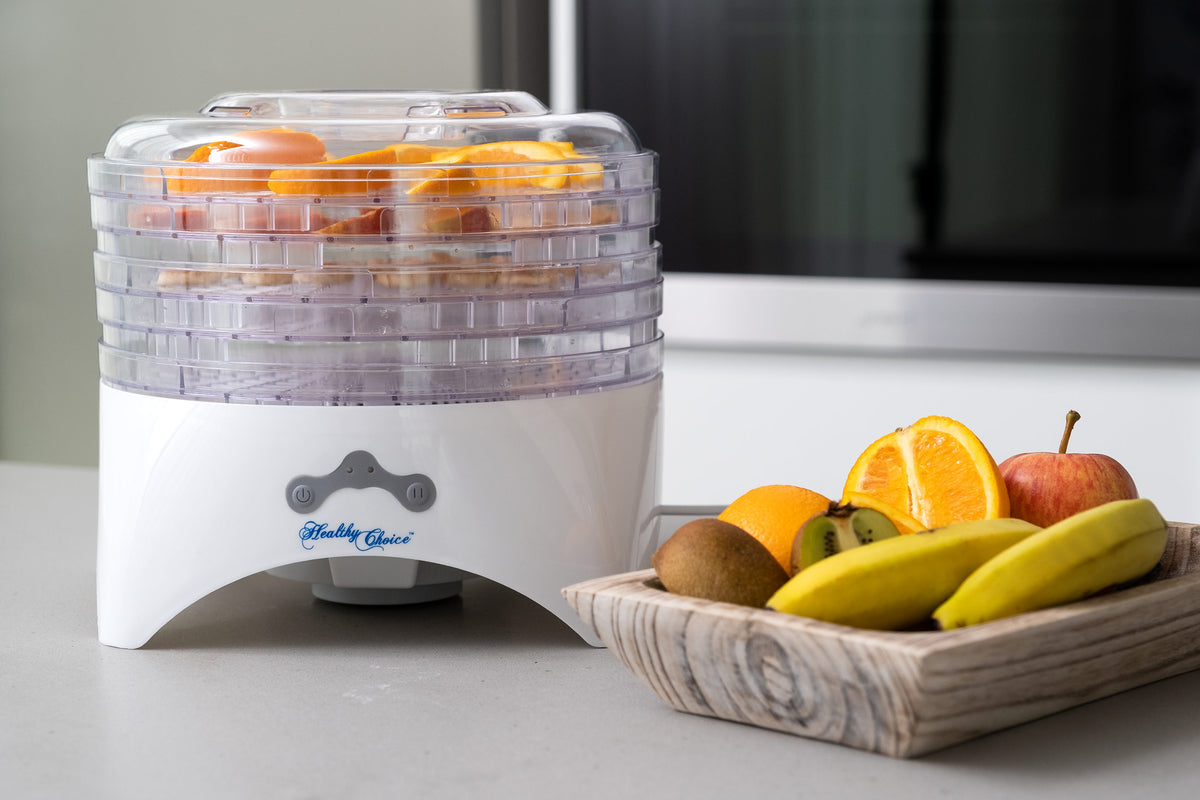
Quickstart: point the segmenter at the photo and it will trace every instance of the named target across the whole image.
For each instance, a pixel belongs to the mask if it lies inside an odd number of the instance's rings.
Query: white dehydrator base
[[[313,583],[316,596],[344,602],[415,602],[453,595],[464,577],[477,575],[507,586],[549,609],[591,645],[601,644],[562,600],[561,588],[581,580],[646,567],[657,540],[656,505],[660,488],[661,377],[643,384],[582,395],[473,404],[323,407],[224,404],[145,395],[100,386],[100,491],[97,566],[98,640],[112,646],[137,649],[184,608],[213,591],[261,570]]]

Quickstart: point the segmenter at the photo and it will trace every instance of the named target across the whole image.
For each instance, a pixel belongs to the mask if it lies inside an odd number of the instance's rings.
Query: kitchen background
[[[477,0],[360,0],[340,6],[313,0],[205,0],[201,3],[154,0],[4,0],[0,5],[0,136],[7,157],[0,194],[0,459],[90,465],[97,463],[97,328],[91,267],[95,236],[91,228],[85,160],[103,149],[114,129],[132,116],[195,112],[210,98],[226,91],[290,88],[477,88],[481,78],[480,15]]]
[[[853,458],[874,437],[931,412],[956,416],[977,430],[998,459],[1023,450],[1054,449],[1068,407],[1084,413],[1074,439],[1078,449],[1110,453],[1123,462],[1170,518],[1200,520],[1200,295],[1190,189],[1200,161],[1200,43],[1189,3],[1104,0],[693,0],[441,0],[360,0],[340,7],[303,0],[172,2],[145,0],[3,0],[0,13],[0,136],[6,157],[0,191],[0,459],[91,466],[96,462],[96,326],[85,159],[132,115],[193,111],[221,91],[290,88],[525,89],[549,102],[552,88],[571,84],[580,105],[619,113],[662,155],[662,239],[668,272],[663,325],[667,338],[663,500],[674,504],[722,504],[753,484],[788,481],[835,495]],[[574,72],[550,65],[551,4],[576,13]]]

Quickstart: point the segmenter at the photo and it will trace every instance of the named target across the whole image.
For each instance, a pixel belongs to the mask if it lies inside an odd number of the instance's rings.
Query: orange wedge
[[[424,164],[429,170],[420,170],[421,177],[426,178],[407,189],[407,194],[417,196],[448,196],[475,193],[480,189],[479,184],[470,168],[450,165],[464,165],[468,163],[465,155],[458,149]]]
[[[207,143],[195,149],[185,161],[189,163],[254,164],[289,164],[318,162],[326,158],[325,145],[320,138],[310,133],[282,128],[243,131],[225,140]],[[167,191],[177,193],[254,192],[267,190],[270,173],[269,169],[182,167],[167,171]]]
[[[379,235],[382,231],[383,222],[385,209],[373,209],[358,216],[352,217],[335,222],[318,229],[315,233],[325,236],[358,235]]]
[[[1009,515],[1009,501],[1005,484],[994,460],[979,438],[964,424],[946,416],[930,416],[875,440],[860,456],[849,473],[842,497],[870,498],[915,520],[925,529],[939,527],[956,521],[1005,517]]]
[[[593,169],[591,164],[568,165],[560,163],[563,159],[579,157],[570,143],[515,140],[464,146],[430,162],[429,166],[455,165],[438,171],[408,191],[413,195],[442,195],[480,192],[490,194],[517,191],[530,186],[540,189],[560,189],[566,186],[570,175],[577,174],[580,180],[589,180],[588,175],[599,170],[599,164]],[[569,154],[563,149],[563,145],[570,147]]]
[[[452,206],[440,207],[436,205],[426,210],[424,217],[424,228],[429,232],[443,234],[480,233],[495,230],[498,222],[486,206],[470,206],[461,208]]]
[[[584,161],[585,157],[576,151],[573,142],[551,141],[546,143],[556,147],[560,152],[560,157],[566,160],[580,159],[580,162],[565,165],[568,177],[568,182],[571,188],[585,190],[591,190],[603,188],[603,168],[598,162],[590,160]]]
[[[440,146],[412,143],[399,143],[390,145],[386,149],[391,152],[396,164],[421,164],[446,154],[451,148]]]
[[[840,503],[873,509],[883,514],[894,524],[901,535],[905,535],[928,529],[925,525],[906,512],[885,503],[874,497],[858,492],[852,491],[844,493]]]
[[[263,164],[289,164],[317,162],[326,159],[326,150],[324,142],[312,133],[285,128],[240,131],[230,137],[230,142],[236,144],[237,148],[221,148],[210,151],[207,161],[211,162]]]
[[[557,162],[563,158],[562,151],[552,143],[537,141],[510,141],[469,146],[462,149],[465,160],[473,164],[484,165],[494,164],[506,166],[476,166],[471,171],[478,178],[488,182],[485,191],[496,185],[512,188],[518,188],[529,185],[544,189],[559,189],[566,185],[567,167],[558,163],[540,164],[536,166],[507,166],[508,164],[524,162]]]
[[[260,183],[255,175],[255,180],[245,183],[239,182],[221,181],[219,177],[213,174],[216,170],[206,170],[199,168],[182,168],[167,170],[166,188],[169,193],[187,194],[222,191],[257,191]],[[202,145],[194,150],[185,161],[189,163],[207,163],[214,153],[227,149],[239,147],[237,143],[226,141],[216,141]],[[206,174],[212,177],[205,178]]]
[[[368,195],[393,182],[396,176],[386,170],[387,165],[425,163],[445,153],[448,148],[402,142],[376,150],[359,153],[323,162],[319,169],[277,169],[270,174],[268,188],[277,194],[322,196],[333,195]],[[373,168],[341,169],[341,165],[369,165]]]
[[[194,150],[186,160],[187,162],[198,163],[209,162],[212,158],[213,154],[219,151],[241,146],[237,143],[226,141],[216,141],[202,145]]]
[[[739,497],[718,515],[718,519],[732,524],[744,530],[762,543],[788,574],[791,574],[791,556],[794,540],[804,523],[816,514],[826,511],[830,504],[829,499],[809,489],[790,485],[767,485],[754,488]]]

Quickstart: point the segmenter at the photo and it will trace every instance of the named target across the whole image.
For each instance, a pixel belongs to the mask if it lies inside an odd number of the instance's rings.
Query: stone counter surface
[[[96,472],[86,469],[1,463],[0,520],[3,530],[0,690],[0,783],[4,796],[18,798],[363,798],[409,796],[428,798],[803,797],[972,798],[1192,798],[1200,786],[1194,755],[1200,751],[1200,673],[1188,673],[914,760],[904,761],[751,727],[670,710],[604,649],[593,649],[537,604],[483,579],[470,580],[459,598],[408,608],[348,607],[315,600],[306,586],[260,574],[221,589],[180,614],[139,651],[99,645],[94,631]]]

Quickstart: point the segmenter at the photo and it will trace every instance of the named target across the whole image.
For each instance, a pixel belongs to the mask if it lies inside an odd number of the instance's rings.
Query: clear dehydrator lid
[[[134,161],[179,161],[187,158],[200,146],[214,142],[245,143],[263,131],[282,129],[316,136],[331,159],[372,152],[390,145],[404,143],[451,147],[508,141],[572,142],[577,150],[592,156],[637,152],[642,149],[632,129],[619,117],[603,112],[553,114],[535,97],[523,92],[314,91],[282,91],[278,92],[229,94],[213,98],[195,115],[134,118],[116,130],[104,151],[104,158]],[[279,150],[284,159],[273,163],[309,163],[304,145],[316,145],[309,137],[295,137],[293,147]],[[240,163],[234,159],[220,163]]]
[[[385,166],[400,172],[419,171],[420,166],[449,157],[450,166],[550,162],[554,168],[535,174],[534,188],[556,189],[571,183],[586,184],[588,159],[643,152],[635,134],[621,118],[605,112],[553,113],[529,93],[513,92],[283,91],[279,92],[228,94],[211,99],[197,114],[133,118],[115,131],[103,152],[104,160],[146,164],[183,163],[208,165],[179,175],[179,188],[188,188],[188,178],[202,190],[206,179],[233,181],[235,173],[254,173],[253,165],[311,167],[274,175],[275,186],[286,193],[304,193],[311,181],[349,181],[363,177],[360,165]],[[573,171],[565,166],[572,162],[580,169]]]

